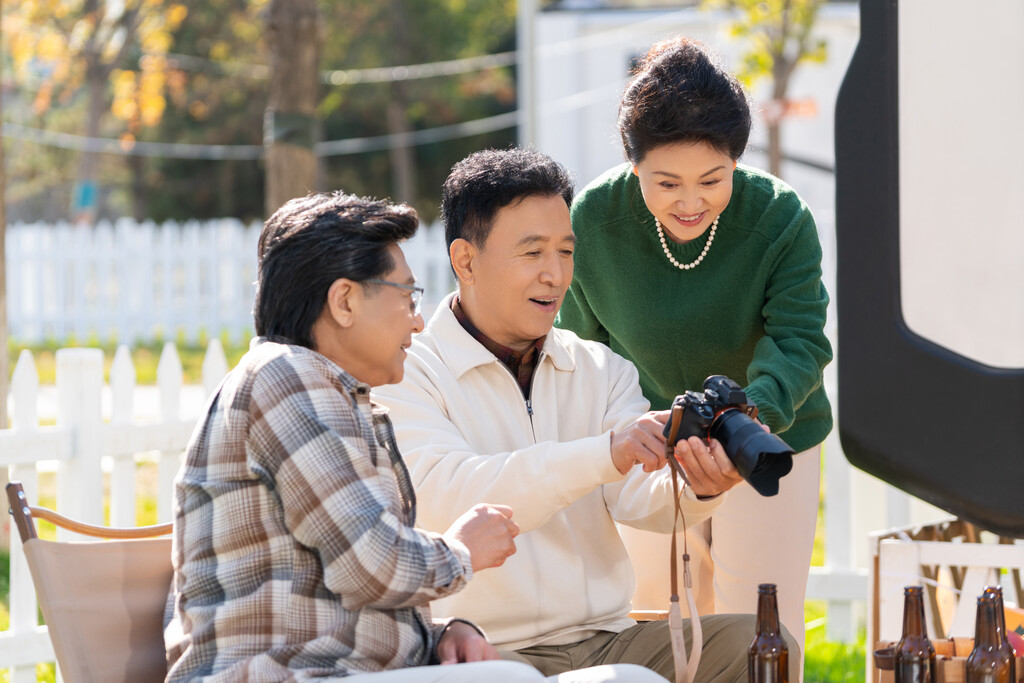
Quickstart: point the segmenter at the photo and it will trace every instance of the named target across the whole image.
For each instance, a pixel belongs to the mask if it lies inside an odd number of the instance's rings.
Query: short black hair
[[[635,166],[656,146],[681,142],[703,142],[736,161],[742,155],[747,143],[751,127],[751,116],[747,98],[738,80],[718,63],[712,52],[699,42],[682,36],[655,44],[636,68],[620,102],[618,124],[626,158]]]
[[[448,248],[457,239],[462,238],[481,248],[490,234],[495,216],[500,209],[530,196],[561,196],[569,207],[572,202],[574,192],[571,178],[565,168],[546,155],[532,150],[516,147],[503,150],[491,149],[476,152],[454,165],[443,186],[441,212]]]
[[[258,277],[254,311],[255,329],[259,335],[315,349],[311,331],[326,303],[329,288],[335,280],[342,278],[358,281],[380,277],[395,269],[394,261],[388,251],[390,245],[411,238],[417,230],[418,218],[415,210],[407,205],[354,196],[338,191],[329,193],[317,193],[288,201],[267,220],[261,233],[258,246]]]

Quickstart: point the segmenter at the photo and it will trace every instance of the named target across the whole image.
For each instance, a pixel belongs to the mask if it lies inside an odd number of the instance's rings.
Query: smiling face
[[[423,330],[423,318],[417,313],[411,290],[385,285],[372,285],[341,278],[332,283],[324,310],[313,328],[316,350],[329,358],[358,380],[372,386],[398,383],[403,379],[406,350],[411,344],[412,334]],[[376,279],[394,283],[412,285],[415,279],[400,247],[396,243],[386,247],[395,266],[392,270]]]
[[[463,310],[476,327],[491,339],[516,351],[524,351],[537,339],[548,333],[572,279],[575,238],[572,232],[568,205],[561,196],[532,195],[502,208],[496,213],[491,230],[481,248],[463,239],[454,240],[451,247],[452,262],[460,281],[460,300]]]
[[[634,173],[638,176],[643,197],[648,209],[661,224],[670,238],[677,243],[685,243],[702,235],[727,206],[731,198],[736,161],[728,155],[703,142],[690,143],[672,143],[653,147],[634,168]]]

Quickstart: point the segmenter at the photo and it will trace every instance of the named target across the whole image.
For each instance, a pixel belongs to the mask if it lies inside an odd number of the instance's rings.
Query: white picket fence
[[[183,337],[189,341],[226,334],[235,341],[251,336],[257,244],[261,223],[244,224],[236,219],[157,223],[125,219],[88,226],[67,224],[17,223],[7,227],[7,290],[10,338],[26,343],[57,339],[114,339],[126,343]],[[426,288],[425,305],[431,307],[454,287],[441,225],[423,226],[405,248],[408,261]]]
[[[144,418],[136,415],[136,373],[127,345],[118,348],[110,368],[109,397],[104,386],[104,359],[101,349],[85,348],[59,349],[56,355],[56,425],[40,427],[40,386],[33,355],[23,350],[14,370],[11,386],[13,404],[11,429],[0,431],[0,466],[8,468],[8,478],[22,482],[30,501],[38,500],[40,471],[55,470],[57,511],[93,524],[136,526],[136,462],[143,458],[157,461],[157,521],[171,521],[171,486],[196,418],[182,418],[183,369],[175,346],[166,343],[157,367],[158,414]],[[38,625],[35,592],[17,533],[11,534],[10,599],[10,627],[0,634],[0,669],[10,669],[12,683],[36,681],[35,663],[54,660],[53,651],[45,628]],[[210,394],[227,371],[227,360],[218,339],[209,342],[203,365],[203,393]],[[110,521],[104,521],[104,479],[109,479]],[[104,398],[110,407],[104,416]]]

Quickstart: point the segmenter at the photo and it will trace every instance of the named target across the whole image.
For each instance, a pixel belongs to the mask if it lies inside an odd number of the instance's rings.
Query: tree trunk
[[[401,202],[414,203],[416,198],[415,158],[413,148],[407,145],[393,145],[389,149],[391,168],[393,199]],[[387,106],[387,112],[388,132],[393,135],[406,133],[410,131],[406,117],[407,104],[401,92],[401,87],[395,87],[391,89],[393,94]]]
[[[84,150],[80,156],[72,218],[75,222],[90,224],[94,223],[99,212],[100,196],[97,180],[98,153]],[[101,56],[94,54],[87,54],[86,89],[87,93],[85,135],[88,139],[99,137],[101,121],[106,107],[105,95],[109,70],[99,62]]]
[[[392,144],[389,150],[391,167],[393,200],[415,204],[416,196],[415,154],[412,146]],[[390,0],[390,13],[393,23],[392,49],[397,65],[410,64],[407,19],[403,0]],[[387,108],[387,118],[388,130],[391,135],[404,134],[410,131],[406,113],[408,109],[408,100],[405,84],[401,81],[394,81],[391,85],[391,95]]]
[[[782,147],[781,138],[781,121],[776,121],[768,127],[768,142],[769,170],[772,175],[781,178]]]
[[[772,175],[782,178],[781,167],[783,157],[781,124],[785,117],[786,97],[789,82],[795,67],[795,61],[791,60],[782,55],[774,55],[772,81],[772,97],[778,108],[779,115],[770,122],[768,129],[768,144],[769,170]]]
[[[313,148],[316,129],[315,110],[319,97],[319,66],[320,26],[316,0],[271,0],[265,25],[271,71],[268,105],[265,118],[266,170],[265,206],[268,216],[290,199],[307,194],[316,189],[316,161]]]
[[[145,159],[140,156],[130,156],[127,161],[127,165],[131,173],[132,203],[132,211],[135,219],[140,222],[147,220],[149,194],[145,176]]]

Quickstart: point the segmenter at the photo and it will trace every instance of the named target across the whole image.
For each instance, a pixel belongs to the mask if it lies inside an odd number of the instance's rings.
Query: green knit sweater
[[[685,390],[701,391],[706,376],[723,373],[744,386],[749,400],[757,404],[760,419],[799,453],[823,441],[832,426],[831,408],[822,383],[822,371],[833,355],[823,329],[829,297],[821,280],[821,249],[815,224],[809,210],[792,188],[770,175],[745,166],[736,168],[731,201],[721,215],[715,239],[702,264],[685,272],[669,263],[657,238],[654,219],[645,206],[637,179],[628,164],[611,169],[584,188],[572,206],[572,225],[577,239],[574,279],[555,323],[585,338],[601,341],[637,365],[643,392],[655,409],[666,409]],[[668,242],[675,259],[684,264],[698,257],[707,239],[708,232],[684,245]]]

